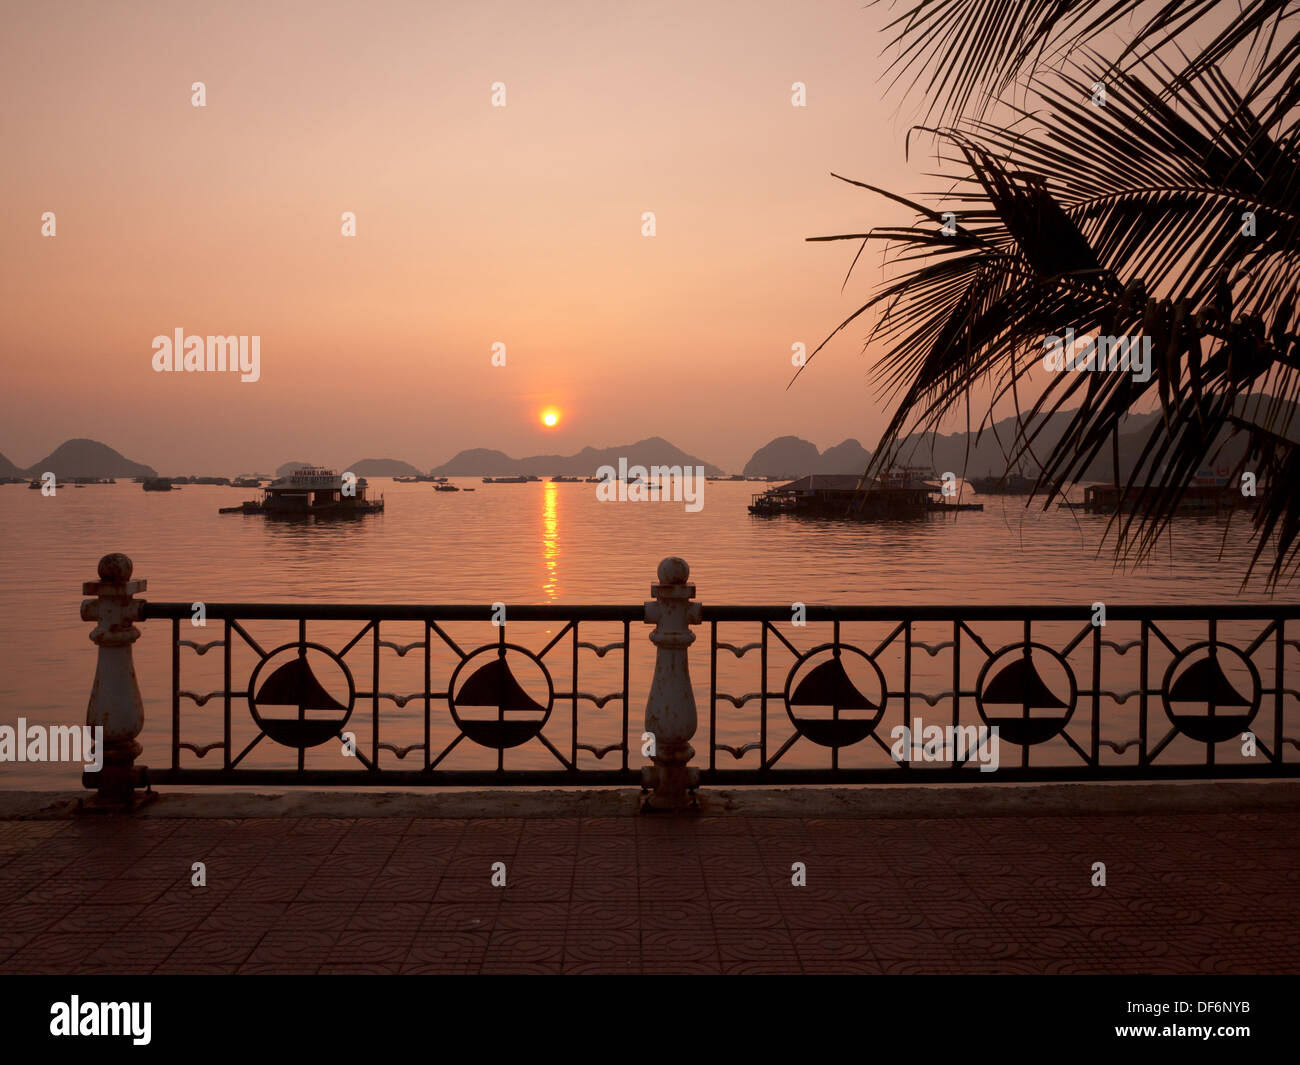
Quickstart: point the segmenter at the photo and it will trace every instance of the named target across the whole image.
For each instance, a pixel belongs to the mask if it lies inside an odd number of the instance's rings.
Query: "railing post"
[[[701,623],[701,605],[693,600],[696,586],[687,582],[689,568],[685,560],[668,556],[658,566],[658,582],[651,585],[653,600],[645,603],[644,622],[657,626],[650,636],[658,651],[645,714],[645,730],[653,736],[653,765],[642,768],[642,785],[652,790],[643,807],[649,810],[674,810],[692,804],[691,792],[698,783],[698,770],[688,765],[695,752],[689,742],[697,730],[696,705],[689,672],[689,648],[696,638],[688,626]]]
[[[132,622],[139,619],[143,602],[132,597],[147,588],[146,580],[132,580],[133,561],[122,553],[105,554],[98,564],[99,581],[84,582],[83,593],[97,598],[82,601],[81,620],[98,622],[89,638],[99,647],[95,678],[87,710],[87,726],[102,726],[103,762],[100,771],[83,773],[83,786],[97,788],[99,800],[107,804],[130,804],[140,774],[133,762],[142,749],[136,738],[143,728],[143,704],[136,677],[131,647],[141,634]]]

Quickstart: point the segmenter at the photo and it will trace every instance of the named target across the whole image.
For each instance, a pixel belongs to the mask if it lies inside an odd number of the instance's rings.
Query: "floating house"
[[[343,478],[334,470],[306,466],[263,487],[261,500],[245,502],[237,507],[221,508],[220,513],[239,513],[289,517],[347,517],[379,512],[384,509],[383,497],[373,500],[367,497],[367,480],[358,477],[346,492]]]
[[[1231,481],[1224,468],[1217,470],[1201,469],[1185,489],[1177,505],[1177,512],[1215,513],[1253,507],[1258,501],[1256,497],[1243,495],[1239,488],[1239,483]],[[1081,509],[1089,513],[1110,514],[1123,507],[1128,508],[1142,495],[1144,487],[1109,484],[1093,484],[1085,487],[1085,497],[1082,503],[1064,503],[1060,505],[1069,509]],[[1152,493],[1163,491],[1160,485],[1150,485],[1145,490]]]
[[[751,514],[767,516],[787,514],[815,518],[849,518],[863,520],[919,518],[934,512],[983,509],[982,504],[957,504],[944,502],[941,484],[932,472],[910,467],[901,467],[882,475],[868,486],[862,486],[860,477],[854,474],[810,475],[753,496],[749,508]]]
[[[1029,494],[1033,489],[1036,483],[1035,479],[1019,473],[1008,473],[1003,476],[997,476],[992,471],[985,477],[973,479],[970,483],[978,494],[1013,494],[1022,495]]]

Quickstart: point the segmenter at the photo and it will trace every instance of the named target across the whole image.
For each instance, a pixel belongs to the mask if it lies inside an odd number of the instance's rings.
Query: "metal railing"
[[[84,781],[115,802],[150,784],[355,785],[643,785],[653,806],[681,806],[698,785],[1179,779],[1300,776],[1294,727],[1300,692],[1285,682],[1300,646],[1286,628],[1300,618],[1299,605],[902,607],[828,606],[700,606],[681,559],[664,560],[650,602],[623,606],[203,604],[204,624],[219,623],[220,636],[205,641],[192,626],[194,604],[140,601],[129,558],[109,555],[81,610],[101,653],[87,723],[105,726],[105,768]],[[130,655],[137,622],[171,621],[171,728],[169,765],[136,766],[144,714]],[[692,765],[697,721],[688,650],[701,623],[708,634],[707,766]],[[654,670],[645,692],[644,732],[631,727],[633,623],[653,624]],[[190,664],[215,651],[222,656],[219,688],[187,683]],[[393,666],[413,653],[420,667],[413,691]],[[182,711],[219,704],[219,738],[211,738],[213,722]],[[610,678],[603,690],[583,681],[596,662]],[[290,638],[273,641],[263,629],[290,623]],[[612,642],[589,636],[594,626],[618,631]],[[450,767],[466,751],[476,765]],[[632,766],[634,749],[651,764]],[[397,717],[411,705],[419,720]],[[472,625],[470,639],[450,630]]]
[[[991,758],[979,759],[980,729],[1001,749],[992,781],[1192,779],[1210,777],[1300,776],[1300,759],[1285,760],[1285,747],[1300,750],[1296,719],[1300,691],[1285,684],[1289,653],[1300,652],[1300,640],[1287,637],[1287,623],[1300,619],[1296,604],[1196,606],[1109,606],[1100,625],[1096,606],[1014,606],[912,607],[806,606],[793,626],[790,607],[705,606],[702,614],[710,633],[709,761],[700,778],[707,783],[860,783],[974,781]],[[756,686],[741,693],[725,690],[718,680],[719,654],[739,660],[758,655]],[[737,745],[718,739],[728,707],[758,706],[758,735]],[[828,767],[791,766],[791,753],[801,744],[824,748]],[[943,706],[940,718],[920,718],[944,734],[929,752],[915,716]],[[789,635],[819,624],[830,628],[828,640],[799,647]],[[844,640],[843,629],[853,623],[879,630],[868,646]],[[843,755],[866,748],[882,755],[872,764],[843,765]],[[942,659],[943,676],[931,669],[928,687],[919,687],[917,662]],[[1221,635],[1225,624],[1250,632],[1236,642]],[[1205,629],[1191,639],[1172,632],[1177,626]],[[849,677],[845,661],[855,662],[866,684]],[[785,655],[772,684],[774,650]],[[821,707],[821,713],[805,716],[804,706]],[[935,634],[920,639],[916,630],[928,627]],[[892,650],[894,669],[882,664]]]
[[[415,606],[361,605],[204,604],[206,621],[222,623],[221,638],[205,642],[182,637],[192,618],[191,603],[145,603],[140,620],[171,620],[171,766],[148,769],[150,783],[304,784],[328,786],[372,783],[377,775],[389,784],[574,784],[623,784],[639,781],[639,772],[628,769],[630,623],[642,621],[643,607],[593,607],[510,606],[509,621],[495,621],[493,607],[478,605]],[[224,738],[201,745],[182,738],[182,703],[200,706],[219,699]],[[202,655],[219,647],[223,656],[221,689],[201,692],[185,687],[182,676],[183,649]],[[580,662],[586,651],[602,658],[616,651],[621,659],[621,687],[598,694],[579,689]],[[583,705],[601,709],[617,701],[621,716],[620,739],[597,747],[580,733]],[[421,709],[423,739],[406,745],[386,739],[384,708],[404,708],[413,703]],[[383,672],[389,651],[395,660],[417,652],[422,662],[423,683],[419,691],[387,691]],[[494,769],[450,770],[442,764],[465,740],[495,753]],[[294,752],[297,768],[251,769],[243,763],[265,740]],[[355,769],[307,769],[307,751],[333,741],[346,747]],[[562,627],[537,651],[509,638],[507,629],[526,622],[553,622]],[[295,640],[267,648],[250,630],[254,621],[294,621],[298,626]],[[534,741],[554,759],[552,768],[509,769],[505,753]],[[451,622],[479,622],[496,635],[490,641],[466,648],[446,630]],[[335,647],[313,637],[309,623],[358,623],[361,627]],[[603,644],[581,639],[582,623],[613,622],[621,625],[622,639]],[[570,725],[565,738],[553,741],[545,730],[557,703],[568,702]],[[384,623],[419,623],[423,636],[407,643],[384,638]],[[589,752],[598,761],[619,753],[618,768],[578,770],[579,751]],[[240,680],[231,668],[237,646],[252,654],[256,666]],[[366,672],[359,678],[346,660],[351,651],[368,648]],[[252,720],[255,736],[242,746],[233,738],[237,719]],[[435,650],[447,651],[455,663],[450,671],[435,672]],[[222,766],[207,769],[201,763],[213,751],[221,752]],[[567,653],[568,669],[560,687],[555,680]],[[449,742],[439,741],[448,724],[454,727]],[[182,765],[183,750],[195,756]]]

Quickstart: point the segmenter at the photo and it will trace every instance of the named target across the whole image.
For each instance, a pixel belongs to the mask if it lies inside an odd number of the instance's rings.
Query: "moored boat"
[[[274,481],[262,489],[262,498],[233,507],[220,508],[221,513],[259,514],[274,517],[299,518],[320,518],[349,517],[380,512],[385,508],[382,495],[376,500],[367,497],[368,484],[365,478],[349,478],[348,482],[334,470],[316,467],[304,467]]]
[[[869,485],[863,486],[861,476],[852,474],[807,476],[754,496],[748,508],[751,515],[770,516],[786,514],[814,518],[844,518],[860,520],[880,520],[920,518],[932,513],[950,513],[969,510],[983,511],[983,504],[958,504],[945,501],[942,484],[933,472],[911,467],[899,467],[880,475]]]

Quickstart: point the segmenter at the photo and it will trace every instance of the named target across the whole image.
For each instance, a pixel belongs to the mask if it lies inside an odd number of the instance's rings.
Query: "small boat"
[[[490,484],[517,484],[526,483],[530,480],[537,480],[538,478],[532,478],[520,475],[521,476],[484,477],[481,483]]]
[[[158,477],[153,478],[145,478],[142,484],[143,491],[170,491],[174,490],[174,485],[170,479]]]
[[[456,492],[461,491],[459,487],[455,485],[447,483],[435,484],[433,487],[435,492]]]

